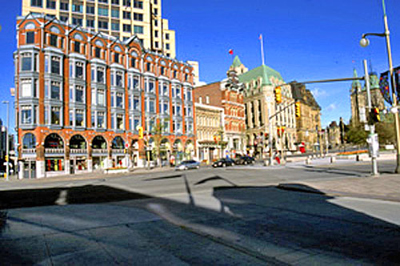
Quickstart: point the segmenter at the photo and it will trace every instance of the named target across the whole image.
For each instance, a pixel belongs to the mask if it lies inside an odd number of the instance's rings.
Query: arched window
[[[34,149],[36,145],[36,140],[35,136],[31,133],[28,133],[24,135],[23,140],[23,149]]]

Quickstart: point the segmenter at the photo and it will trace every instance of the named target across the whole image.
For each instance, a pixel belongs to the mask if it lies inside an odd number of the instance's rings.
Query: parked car
[[[235,160],[236,164],[241,165],[253,164],[255,163],[255,159],[253,157],[247,156],[241,156]]]
[[[212,165],[214,168],[218,167],[222,167],[231,166],[235,165],[235,161],[233,159],[229,158],[222,158],[220,159],[212,164]]]
[[[175,170],[182,170],[195,169],[199,169],[200,167],[200,162],[193,160],[185,160],[187,161],[183,161],[175,167]]]

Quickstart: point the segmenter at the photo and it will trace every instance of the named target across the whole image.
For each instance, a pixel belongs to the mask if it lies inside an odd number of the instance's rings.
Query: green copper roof
[[[231,66],[231,67],[236,68],[236,67],[240,67],[242,64],[238,56],[236,55]]]
[[[361,84],[359,80],[354,80],[352,83],[352,88],[359,87],[361,87]],[[353,77],[358,77],[356,69],[354,67],[353,72]]]
[[[243,83],[246,83],[259,78],[257,77],[262,77],[262,84],[260,85],[273,85],[273,84],[270,79],[272,78],[277,79],[281,81],[284,81],[280,73],[273,69],[265,65],[262,65],[258,67],[240,75],[239,77],[239,81]]]

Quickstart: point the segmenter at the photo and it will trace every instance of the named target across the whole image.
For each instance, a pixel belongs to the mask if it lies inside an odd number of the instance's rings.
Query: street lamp
[[[363,48],[369,45],[369,40],[365,37],[372,36],[385,37],[386,41],[387,50],[389,67],[390,77],[392,92],[392,107],[397,106],[397,99],[395,91],[395,82],[393,72],[393,68],[391,50],[390,39],[390,35],[387,18],[385,5],[384,0],[382,0],[382,3],[384,15],[384,21],[385,33],[367,33],[362,35],[362,39],[360,40],[360,44]],[[395,126],[396,144],[397,162],[396,166],[395,173],[400,173],[400,133],[399,116],[398,112],[394,112],[395,120]]]
[[[7,122],[6,139],[6,161],[6,179],[8,182],[9,178],[9,101],[2,101],[3,104],[7,104]]]

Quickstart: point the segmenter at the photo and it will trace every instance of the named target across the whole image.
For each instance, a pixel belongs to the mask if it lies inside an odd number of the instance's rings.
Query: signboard
[[[128,149],[129,147],[129,143],[125,143],[125,148]]]

